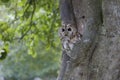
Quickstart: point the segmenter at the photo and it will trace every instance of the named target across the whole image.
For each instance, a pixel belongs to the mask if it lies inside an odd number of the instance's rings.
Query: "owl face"
[[[59,30],[59,34],[61,34],[58,36],[65,37],[71,37],[75,35],[76,35],[77,29],[69,24],[65,26],[64,24]]]

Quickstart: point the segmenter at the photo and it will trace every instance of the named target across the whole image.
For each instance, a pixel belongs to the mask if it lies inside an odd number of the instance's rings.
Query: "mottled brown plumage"
[[[64,25],[66,24],[62,24],[62,27],[59,28],[59,33],[58,31],[59,35],[59,36],[61,40],[63,48],[63,50],[67,50],[65,51],[70,52],[70,49],[71,51],[74,45],[74,43],[76,43],[79,39],[80,41],[80,38],[77,33],[77,29],[74,25],[70,24]]]

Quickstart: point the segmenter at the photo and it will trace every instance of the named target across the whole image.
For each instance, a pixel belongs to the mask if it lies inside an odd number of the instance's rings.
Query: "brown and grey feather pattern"
[[[64,25],[66,24],[62,24],[62,27],[59,28],[59,33],[58,31],[59,35],[60,39],[61,39],[63,50],[67,51],[68,53],[73,49],[74,43],[75,43],[80,40],[80,36],[78,36],[77,29],[74,25],[70,24]]]

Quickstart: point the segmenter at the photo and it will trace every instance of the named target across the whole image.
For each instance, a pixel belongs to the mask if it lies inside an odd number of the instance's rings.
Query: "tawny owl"
[[[77,40],[78,41],[80,39],[77,35],[77,29],[73,26],[75,25],[68,24],[66,25],[62,25],[62,27],[60,27],[59,32],[59,36],[61,40],[63,48],[63,49],[68,51],[72,50],[72,49],[74,45],[74,42],[75,44]]]

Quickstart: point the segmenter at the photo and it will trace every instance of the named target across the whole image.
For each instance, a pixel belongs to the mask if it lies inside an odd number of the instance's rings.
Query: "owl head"
[[[74,26],[70,24],[64,25],[62,23],[62,27],[60,27],[59,31],[59,35],[61,38],[65,37],[69,37],[70,38],[76,35],[77,30]]]

